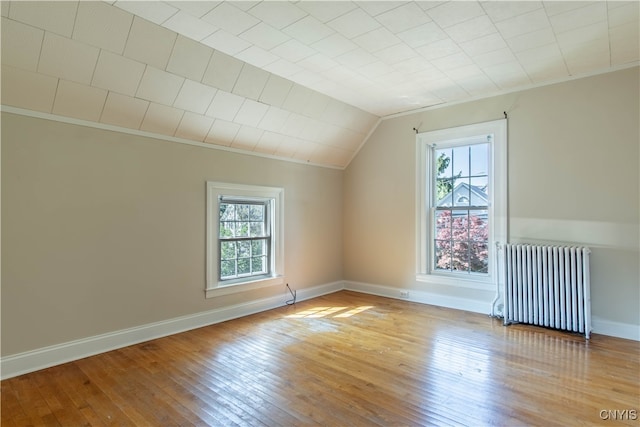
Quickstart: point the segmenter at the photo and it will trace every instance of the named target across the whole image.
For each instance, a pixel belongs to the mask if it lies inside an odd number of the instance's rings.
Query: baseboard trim
[[[592,332],[598,334],[606,335],[621,338],[637,341],[640,341],[640,326],[638,325],[629,324],[611,321],[594,316],[592,318]]]
[[[484,314],[491,314],[491,302],[486,302],[464,298],[450,296],[411,289],[400,289],[398,288],[353,281],[345,281],[345,285],[344,289],[359,292],[425,304]],[[408,291],[408,297],[401,296],[401,291]]]
[[[76,360],[135,344],[194,329],[284,306],[289,297],[276,296],[245,303],[171,319],[63,343],[0,358],[0,378],[5,379]],[[296,291],[297,301],[318,297],[344,289],[343,282],[334,282]]]

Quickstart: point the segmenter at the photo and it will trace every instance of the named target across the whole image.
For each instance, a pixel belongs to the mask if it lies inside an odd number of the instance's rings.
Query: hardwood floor
[[[344,291],[255,315],[148,342],[2,381],[2,426],[50,425],[55,426],[233,426],[292,426],[296,425],[357,426],[496,425],[501,426],[638,425],[640,417],[640,343],[595,334],[588,343],[580,336],[520,325],[504,328],[499,320],[481,315]]]

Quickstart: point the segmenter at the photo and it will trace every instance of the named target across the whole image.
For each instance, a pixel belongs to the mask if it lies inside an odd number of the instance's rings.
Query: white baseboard
[[[0,358],[0,378],[5,379],[68,362],[150,340],[218,323],[283,306],[290,297],[277,296],[269,298],[180,317],[72,341]],[[296,296],[298,301],[313,298],[338,291],[344,288],[343,282],[335,282],[297,291]]]
[[[621,338],[638,341],[640,341],[640,326],[638,325],[628,324],[619,322],[615,322],[603,319],[593,315],[592,320],[592,332],[598,334],[606,335]]]
[[[55,345],[0,358],[0,378],[5,379],[101,353],[158,338],[284,306],[286,300],[290,299],[288,295],[268,298],[153,323]],[[448,296],[410,289],[408,297],[400,297],[402,289],[353,281],[330,283],[296,291],[297,302],[336,292],[344,289],[369,294],[456,309],[485,314],[490,314],[490,303],[457,297]],[[640,341],[640,326],[610,321],[593,317],[593,332],[600,334]]]
[[[491,302],[486,302],[458,297],[449,296],[411,289],[407,289],[408,297],[401,296],[401,291],[406,291],[404,289],[351,281],[345,281],[344,289],[370,294],[398,299],[426,304],[478,313],[487,314],[491,314]]]

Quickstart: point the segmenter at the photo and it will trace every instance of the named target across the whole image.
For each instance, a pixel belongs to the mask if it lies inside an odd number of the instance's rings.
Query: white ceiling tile
[[[619,7],[608,9],[608,20],[610,28],[630,23],[633,23],[637,26],[640,22],[640,2],[636,1],[632,1],[628,2],[610,2],[606,4],[610,5],[613,3],[621,5]]]
[[[320,149],[320,144],[305,140],[291,139],[287,144],[287,145],[282,151],[284,153],[288,152],[289,144],[295,144],[295,151],[293,155],[293,158],[306,162],[310,162],[316,151]],[[276,151],[277,153],[281,152],[279,146]]]
[[[221,2],[219,1],[192,1],[181,0],[177,1],[172,1],[166,2],[173,6],[189,13],[196,17],[200,18],[209,12]]]
[[[325,110],[329,104],[330,100],[328,96],[318,92],[314,92],[309,99],[306,106],[302,112],[305,116],[316,119],[320,119],[323,115]]]
[[[262,136],[264,132],[264,130],[253,127],[247,126],[242,126],[234,138],[231,147],[234,148],[248,150],[253,150]]]
[[[463,79],[456,79],[457,84],[461,87],[468,93],[473,96],[477,96],[484,93],[497,91],[499,88],[494,84],[492,80],[485,76],[481,74]]]
[[[183,110],[151,102],[147,110],[145,116],[139,130],[173,136],[181,120],[184,113]]]
[[[166,21],[175,14],[179,12],[179,9],[172,6],[164,2],[158,1],[138,1],[121,0],[113,4],[118,7],[144,19],[159,25]]]
[[[2,48],[0,52],[2,64],[11,65],[23,69],[31,71],[36,71],[44,36],[44,31],[22,23],[8,19],[2,18],[1,32]]]
[[[271,49],[271,53],[281,58],[293,62],[297,62],[316,53],[316,50],[313,49],[294,39],[291,39]]]
[[[78,3],[77,1],[58,2],[34,1],[12,1],[10,5],[9,14],[9,18],[67,37],[71,37],[75,20]]]
[[[562,62],[562,54],[557,44],[548,45],[539,47],[516,53],[517,58],[523,63],[537,63],[541,64],[555,62]]]
[[[170,73],[157,69],[153,67],[147,66],[142,78],[136,94],[137,97],[162,104],[167,105],[172,105],[185,79]]]
[[[210,117],[193,113],[188,111],[185,112],[175,133],[175,137],[198,141],[204,141],[208,134],[214,120]]]
[[[394,64],[392,66],[394,70],[407,74],[411,74],[421,72],[427,74],[429,74],[434,71],[439,71],[434,69],[433,65],[427,60],[421,56],[417,56]]]
[[[462,52],[462,51],[458,45],[450,39],[446,39],[440,40],[415,49],[419,54],[428,60],[431,60],[451,55]]]
[[[483,72],[490,78],[502,89],[507,89],[516,86],[527,85],[532,84],[528,76],[518,61],[513,61],[512,62],[502,63],[495,65],[491,65],[483,68]]]
[[[506,63],[517,62],[517,59],[511,50],[507,48],[496,50],[479,55],[473,56],[473,61],[481,68],[499,65],[499,64]]]
[[[109,92],[101,117],[100,122],[117,126],[134,129],[139,129],[150,102],[139,99],[119,94],[113,92]]]
[[[481,6],[494,23],[502,21],[539,9],[543,8],[542,2],[538,1],[482,1]]]
[[[238,35],[259,23],[259,20],[236,7],[235,6],[235,2],[222,2],[216,7],[201,18],[205,21],[218,28],[222,29],[231,34]]]
[[[306,143],[302,140],[290,137],[283,136],[283,137],[274,155],[282,157],[287,157],[291,158],[294,157],[296,151],[299,146]]]
[[[572,10],[580,8],[594,4],[594,1],[581,1],[567,0],[565,1],[545,1],[543,4],[547,14],[551,16],[563,13]],[[617,3],[615,2],[609,2],[612,3]]]
[[[458,53],[456,54],[432,60],[431,62],[434,66],[446,73],[456,68],[474,64],[473,61],[464,53]]]
[[[277,61],[281,61],[288,62],[288,61],[280,59],[278,56],[268,51],[256,46],[250,46],[250,47],[235,55],[237,59],[244,61],[258,67],[263,68]]]
[[[258,125],[259,128],[269,131],[275,132],[279,132],[285,124],[291,113],[282,109],[272,106],[270,106],[261,121]]]
[[[569,73],[564,63],[565,62],[553,61],[541,61],[537,62],[520,62],[533,84],[541,83],[546,81],[565,78],[569,76]]]
[[[357,45],[340,34],[335,33],[313,44],[311,47],[327,56],[332,58],[345,53],[358,47]]]
[[[114,52],[119,54],[123,53],[132,22],[133,16],[129,13],[118,8],[102,2],[90,1],[81,1],[78,7],[73,34],[73,39]]]
[[[102,49],[99,57],[92,81],[92,86],[127,95],[134,96],[143,74],[145,70],[145,65],[139,62],[129,59]]]
[[[290,91],[293,86],[292,82],[277,75],[271,74],[267,81],[260,97],[259,101],[272,106],[278,107],[282,106]]]
[[[174,107],[200,114],[205,114],[209,107],[217,91],[216,89],[206,85],[187,79],[182,86],[174,103]]]
[[[55,96],[58,83],[58,78],[20,69],[3,64],[2,67],[1,80],[2,104],[36,111],[51,112]]]
[[[357,68],[377,61],[378,57],[374,56],[363,49],[358,48],[350,51],[346,53],[335,58],[337,62],[350,68]]]
[[[239,110],[244,102],[244,98],[222,90],[218,90],[209,108],[206,113],[206,115],[228,121],[233,121]]]
[[[289,77],[304,70],[301,66],[282,59],[277,60],[277,61],[270,63],[262,68],[271,73],[276,74],[283,77]]]
[[[561,49],[564,50],[570,46],[583,45],[588,42],[602,39],[608,42],[609,34],[609,29],[606,21],[599,21],[599,22],[557,34],[556,37],[558,43]]]
[[[306,131],[309,127],[310,119],[307,118],[299,114],[293,113],[287,118],[279,133],[295,137],[300,137],[304,135]]]
[[[615,27],[610,30],[611,53],[611,65],[617,65],[624,64],[640,60],[640,36],[637,22],[631,22],[626,24],[620,25]]]
[[[556,37],[551,27],[546,27],[544,29],[520,35],[507,39],[507,43],[514,52],[518,52],[555,43],[556,41]]]
[[[374,19],[360,8],[356,8],[345,14],[336,18],[328,23],[326,24],[347,38],[350,39],[379,27],[380,23]]]
[[[241,127],[241,125],[220,119],[215,119],[204,142],[225,146],[230,146]]]
[[[439,26],[433,22],[429,22],[424,24],[399,33],[398,32],[397,37],[406,43],[411,47],[416,48],[437,41],[441,40],[447,37],[447,34],[441,30]]]
[[[51,75],[68,80],[89,84],[91,80],[97,61],[99,49],[49,32],[45,32],[41,54],[38,69],[39,72]]]
[[[599,22],[600,21],[607,21],[607,8],[605,2],[598,2],[588,6],[552,16],[549,19],[553,28],[555,33],[557,34]]]
[[[332,34],[335,31],[321,22],[316,18],[309,15],[290,25],[282,29],[284,33],[304,44],[309,45],[326,37]]]
[[[282,108],[288,111],[295,112],[299,112],[303,110],[313,93],[314,92],[310,89],[297,84],[293,85],[287,96],[282,106]]]
[[[199,19],[188,13],[183,11],[180,11],[172,16],[161,25],[184,36],[192,39],[198,41],[202,40],[209,36],[219,29],[217,27]]]
[[[283,135],[277,133],[266,131],[262,135],[254,148],[254,151],[263,153],[273,155],[275,154],[283,138]]]
[[[1,2],[0,3],[0,12],[1,16],[5,17],[9,17],[9,10],[10,2],[8,1],[3,1]]]
[[[331,58],[330,58],[323,54],[317,53],[302,60],[297,63],[298,65],[303,67],[307,70],[311,70],[319,72],[338,66],[339,66],[338,62]]]
[[[497,32],[497,29],[488,17],[484,15],[472,19],[463,23],[454,25],[446,29],[445,31],[455,42],[460,43],[465,42]]]
[[[414,2],[410,2],[376,16],[376,20],[382,24],[393,33],[399,33],[425,24],[431,21],[430,17],[418,6]]]
[[[356,5],[349,1],[328,1],[321,0],[317,1],[302,1],[297,4],[299,7],[315,17],[321,22],[325,23],[349,12],[357,7]]]
[[[203,83],[228,92],[232,90],[243,66],[243,62],[231,56],[216,50],[212,54],[210,61],[202,79]]]
[[[356,5],[366,11],[369,15],[374,16],[378,15],[401,6],[408,2],[402,1],[381,1],[355,1]]]
[[[383,27],[380,27],[361,35],[353,39],[353,42],[368,52],[374,52],[397,44],[402,41],[387,29]]]
[[[252,8],[247,12],[277,29],[282,29],[287,26],[294,23],[307,16],[307,13],[292,3],[278,1],[280,2],[261,2]]]
[[[406,60],[414,57],[418,55],[416,51],[410,47],[404,44],[399,44],[394,46],[388,47],[379,51],[375,52],[374,55],[383,61],[389,64],[393,64],[397,62]]]
[[[245,64],[242,69],[234,87],[231,93],[247,98],[258,100],[269,78],[270,74],[267,72],[259,68],[249,64]]]
[[[250,43],[234,35],[223,30],[219,30],[202,40],[202,43],[212,48],[223,52],[229,55],[233,55],[250,47]]]
[[[430,18],[438,24],[442,28],[446,28],[486,14],[477,2],[458,1],[450,1],[427,10],[426,12]]]
[[[500,34],[496,32],[488,35],[473,39],[464,43],[460,43],[460,47],[469,55],[473,57],[493,51],[505,48],[507,48],[507,44]]]
[[[235,6],[241,10],[246,11],[250,10],[250,9],[258,4],[262,1],[265,1],[263,0],[250,1],[248,0],[244,0],[242,1],[238,1],[234,3]]]
[[[381,61],[376,61],[376,62],[369,64],[358,69],[358,73],[359,73],[366,77],[371,78],[382,76],[386,74],[391,73],[394,69],[389,65]]]
[[[54,103],[52,113],[68,117],[97,122],[100,118],[107,96],[108,91],[64,80],[60,80],[58,86]]]
[[[266,50],[270,50],[290,39],[286,34],[266,24],[261,22],[239,35],[243,39],[257,46]]]
[[[458,100],[468,96],[468,93],[449,78],[445,77],[446,78],[435,80],[430,82],[428,88],[434,95],[441,99],[445,102]]]
[[[166,69],[168,71],[195,81],[201,81],[213,53],[213,49],[195,41],[179,35],[178,36],[168,63]]]
[[[259,124],[263,117],[266,113],[269,107],[265,104],[251,100],[252,99],[245,99],[244,103],[243,103],[235,117],[233,121],[236,123],[255,127]]]
[[[589,70],[598,69],[603,69],[610,66],[610,61],[609,38],[602,38],[604,39],[591,40],[580,45],[575,44],[561,49],[563,54],[564,60],[569,71],[572,75],[576,75],[589,72]]]
[[[508,39],[525,34],[550,28],[550,23],[545,10],[541,9],[526,13],[504,21],[496,23],[496,26],[504,38]]]
[[[177,33],[138,17],[134,18],[124,52],[124,56],[134,59],[143,63],[148,64],[160,69],[166,69],[167,64],[177,37]]]

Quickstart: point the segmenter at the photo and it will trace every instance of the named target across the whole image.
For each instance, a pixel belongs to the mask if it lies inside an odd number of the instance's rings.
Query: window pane
[[[264,255],[266,252],[266,242],[263,240],[252,240],[251,243],[251,250],[252,256],[260,255]]]
[[[264,214],[265,206],[263,205],[251,205],[250,208],[250,218],[248,218],[252,221],[264,221]]]
[[[470,146],[463,146],[461,147],[457,147],[453,149],[453,157],[452,161],[453,169],[453,177],[468,177],[470,172],[469,165],[469,158]]]
[[[470,243],[470,272],[487,273],[488,271],[488,243]]]
[[[452,155],[452,149],[448,148],[446,149],[441,149],[435,150],[435,151],[437,178],[452,178],[452,167],[451,163]]]
[[[485,242],[485,243],[489,241],[488,218],[488,210],[470,210],[469,213],[469,240],[479,242]]]
[[[471,154],[471,169],[470,171],[472,176],[483,175],[488,175],[488,166],[489,144],[478,144],[470,146]]]
[[[240,223],[236,223],[235,237],[249,237],[249,223],[247,222],[238,222]]]
[[[220,266],[220,277],[223,278],[234,277],[236,274],[236,261],[234,260],[229,260],[227,261],[221,261]]]
[[[232,204],[224,203],[220,203],[220,220],[223,221],[227,221],[234,220],[235,218],[235,206]]]
[[[473,206],[488,206],[488,177],[470,177],[471,191],[471,202]]]
[[[451,261],[453,271],[462,271],[467,272],[469,269],[469,243],[460,241],[453,243],[452,252],[452,263]]]
[[[436,211],[435,235],[437,240],[451,240],[451,231],[452,215],[450,210],[445,210],[443,211]]]
[[[250,205],[242,204],[238,204],[237,206],[236,204],[237,214],[237,219],[241,221],[248,221],[249,219]]]
[[[264,227],[264,222],[251,222],[250,225],[250,236],[253,237],[260,237],[265,236]]]
[[[455,241],[468,241],[469,237],[468,220],[468,211],[453,211],[452,226],[452,239]]]
[[[448,240],[436,240],[435,243],[435,253],[434,268],[437,270],[451,270],[451,242]]]
[[[237,274],[240,275],[246,275],[250,273],[251,273],[250,264],[250,259],[248,258],[239,258],[237,262],[237,267],[238,269]]]
[[[238,258],[246,257],[250,257],[251,255],[251,242],[249,241],[241,241],[236,243],[238,243]]]
[[[264,270],[265,262],[265,257],[261,256],[257,257],[255,257],[251,258],[251,268],[253,273],[266,273],[265,268]]]
[[[454,179],[453,198],[453,206],[469,206],[469,202],[471,197],[469,183],[469,177]]]
[[[234,259],[236,258],[236,242],[222,242],[221,245],[221,259],[225,260]]]

